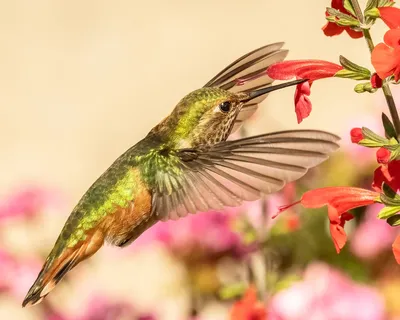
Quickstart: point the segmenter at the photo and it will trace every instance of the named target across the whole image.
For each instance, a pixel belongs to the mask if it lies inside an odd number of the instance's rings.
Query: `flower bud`
[[[381,164],[387,164],[389,161],[391,154],[391,152],[385,148],[382,147],[378,149],[376,153],[377,162]]]
[[[363,133],[361,128],[354,128],[350,131],[351,139],[352,143],[358,143],[362,140],[364,139]]]
[[[383,83],[382,79],[379,77],[377,73],[374,73],[371,77],[370,81],[373,89],[374,87],[375,89],[380,88],[382,87]]]

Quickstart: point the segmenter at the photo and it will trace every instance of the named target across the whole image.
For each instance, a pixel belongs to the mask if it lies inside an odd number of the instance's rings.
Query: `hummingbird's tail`
[[[85,241],[80,242],[73,247],[68,248],[63,246],[63,242],[59,237],[54,248],[47,258],[45,263],[37,278],[27,294],[22,304],[23,307],[36,305],[41,302],[46,295],[57,285],[67,272],[74,268],[77,264],[93,255],[104,243],[104,237],[101,231],[97,230],[90,235],[88,235]]]

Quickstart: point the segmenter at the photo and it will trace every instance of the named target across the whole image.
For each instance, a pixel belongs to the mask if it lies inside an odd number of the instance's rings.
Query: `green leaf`
[[[384,207],[378,214],[378,218],[381,219],[385,219],[389,218],[393,216],[398,212],[400,211],[400,206],[387,206],[389,207]]]
[[[392,138],[396,138],[397,136],[394,126],[390,120],[385,113],[382,113],[382,120],[385,131],[385,134],[388,139]]]
[[[372,9],[378,6],[378,4],[379,0],[368,0],[365,10],[366,13],[367,11]]]
[[[362,83],[358,84],[354,87],[354,91],[358,93],[366,93],[364,92],[374,93],[378,90],[374,88],[373,88],[370,82],[365,82],[367,83]]]
[[[396,215],[392,216],[387,219],[387,223],[392,226],[399,226],[400,224],[400,215]]]
[[[389,144],[389,140],[380,136],[369,129],[365,127],[362,127],[362,133],[364,137],[371,140],[383,144],[381,145],[385,145]]]
[[[400,200],[400,196],[398,195],[397,194],[387,183],[383,183],[382,186],[382,190],[384,195],[388,197],[393,199],[397,199]]]
[[[382,185],[382,190],[383,192],[380,196],[381,202],[390,207],[400,207],[400,195],[397,194],[388,184],[384,183]]]
[[[345,9],[349,12],[355,16],[356,16],[356,14],[352,4],[350,0],[344,0],[343,4]]]
[[[327,8],[327,12],[330,15],[325,18],[329,21],[335,23],[340,26],[346,26],[359,27],[360,25],[359,21],[355,18],[350,15],[345,14],[341,12],[338,10],[331,8]]]

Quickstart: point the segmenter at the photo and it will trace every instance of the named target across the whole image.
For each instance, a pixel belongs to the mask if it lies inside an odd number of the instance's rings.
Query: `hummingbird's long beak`
[[[270,92],[281,89],[287,87],[303,83],[304,82],[308,81],[308,79],[298,79],[300,80],[296,80],[288,82],[273,86],[271,86],[264,88],[252,91],[248,93],[248,97],[247,97],[241,101],[243,102],[247,102],[256,98],[262,95],[264,95]]]

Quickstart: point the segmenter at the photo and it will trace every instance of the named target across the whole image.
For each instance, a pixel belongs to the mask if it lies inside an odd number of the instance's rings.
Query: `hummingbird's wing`
[[[158,189],[153,191],[152,205],[153,213],[159,216],[161,220],[176,219],[200,211],[219,210],[226,206],[239,206],[243,200],[250,201],[260,198],[262,194],[268,194],[278,191],[288,182],[296,180],[303,176],[309,168],[314,167],[328,158],[328,154],[334,151],[339,147],[337,143],[340,137],[326,132],[313,130],[297,130],[293,131],[284,131],[235,140],[222,142],[204,149],[182,149],[177,151],[179,160],[175,171],[158,177]]]
[[[288,50],[283,50],[282,47],[285,43],[281,42],[261,47],[239,58],[224,69],[208,82],[204,87],[218,87],[235,93],[242,92],[249,92],[253,90],[263,88],[271,85],[274,80],[267,76],[265,72],[271,64],[284,60],[288,54]],[[245,120],[249,118],[257,110],[258,104],[264,100],[267,96],[266,94],[250,101],[242,107],[241,111],[237,117],[231,133],[237,130]],[[251,79],[242,84],[238,83],[237,79],[250,79]]]

